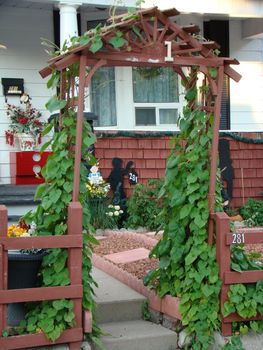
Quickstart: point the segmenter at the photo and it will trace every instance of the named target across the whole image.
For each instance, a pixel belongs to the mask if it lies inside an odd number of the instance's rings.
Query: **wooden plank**
[[[83,238],[82,234],[80,235],[75,235],[73,241],[68,235],[60,236],[42,236],[18,238],[0,238],[0,242],[4,245],[4,250],[21,249],[32,249],[36,248],[40,249],[41,248],[45,249],[52,248],[73,248],[82,247],[83,242]]]
[[[225,271],[226,272],[230,272],[231,257],[230,253],[230,249],[227,249],[225,245],[225,237],[226,233],[230,230],[229,218],[226,213],[222,212],[219,212],[214,215],[216,222],[216,254],[217,262],[219,266],[219,275],[222,280],[223,280]]]
[[[166,34],[169,27],[169,23],[166,23],[162,29],[161,27],[161,33],[159,34],[158,41],[156,42],[161,43],[163,41],[165,34]]]
[[[131,53],[127,52],[119,52],[113,53],[97,52],[95,56],[99,59],[105,59],[114,62],[114,61],[118,61],[124,65],[130,66],[133,63],[144,63],[146,67],[150,62],[157,61],[156,66],[165,66],[165,62],[164,60],[165,56],[157,53],[155,55]],[[216,67],[223,66],[224,62],[220,57],[215,58],[193,57],[175,57],[175,63],[178,65],[186,66],[184,67],[195,65],[205,65],[212,67]]]
[[[153,41],[156,42],[158,37],[158,19],[156,16],[154,19],[153,34]]]
[[[52,68],[48,66],[44,68],[39,71],[39,75],[40,74],[42,78],[46,78],[48,76],[52,73]]]
[[[7,253],[4,249],[4,247],[0,241],[0,263],[1,264],[0,271],[0,290],[8,289],[7,288],[7,280],[8,268]],[[7,233],[8,219],[8,214],[7,209],[4,205],[0,205],[0,240],[1,240],[2,237],[6,237]],[[2,334],[2,330],[6,328],[7,324],[7,309],[6,305],[0,305],[0,334]]]
[[[77,285],[82,283],[82,248],[70,248],[68,255],[68,265],[69,273],[71,284]],[[78,202],[70,202],[68,209],[68,235],[74,240],[75,236],[81,233],[83,228],[82,225],[82,205]],[[82,327],[82,302],[81,298],[74,301],[74,310],[76,322],[77,327]]]
[[[263,270],[254,270],[252,271],[232,272],[226,272],[225,271],[223,280],[225,284],[230,285],[230,284],[247,283],[256,283],[258,280],[263,279]]]
[[[208,198],[209,214],[214,213],[215,196],[216,188],[218,153],[219,135],[220,119],[221,107],[222,93],[224,78],[224,67],[222,66],[218,68],[217,81],[217,94],[215,99],[214,112],[214,118],[212,140],[211,152],[210,161],[210,174],[209,191]],[[213,227],[213,220],[209,219],[208,234],[208,244],[211,245],[213,241],[213,234],[214,236]],[[224,234],[229,231],[224,232]]]
[[[46,300],[51,300],[67,298],[69,299],[82,298],[83,292],[83,288],[81,284],[79,285],[60,286],[52,287],[46,287],[32,288],[20,289],[0,290],[0,304],[6,304],[18,302],[24,302]]]
[[[142,19],[141,21],[143,30],[144,30],[146,36],[149,43],[152,42],[152,39],[150,35],[151,28],[149,24],[146,22],[147,21]]]
[[[232,79],[237,82],[239,82],[242,77],[240,74],[231,67],[228,65],[227,64],[224,68],[224,70],[225,74],[226,74]]]
[[[176,16],[180,14],[180,12],[175,8],[170,8],[172,9],[167,9],[161,12],[165,15],[165,16],[170,17]]]
[[[191,34],[200,32],[200,29],[198,25],[192,24],[190,25],[182,26],[182,29],[188,33],[192,33]]]
[[[80,55],[73,53],[72,53],[67,56],[66,56],[58,61],[57,61],[51,66],[55,66],[53,67],[59,70],[62,70],[75,63],[80,60]]]
[[[245,319],[240,316],[236,313],[234,313],[224,318],[223,319],[223,323],[225,323],[240,322],[256,320],[263,320],[263,315],[258,314],[254,317],[248,318]]]
[[[25,349],[31,347],[39,346],[54,345],[54,343],[47,339],[43,332],[38,334],[29,334],[25,335],[15,336],[4,338],[0,338],[0,350],[6,350]],[[61,335],[59,339],[56,340],[56,344],[68,343],[74,341],[83,341],[83,335],[82,328],[73,328],[64,331]]]
[[[2,245],[0,245],[0,290],[3,290],[4,288],[4,250]],[[0,305],[0,334],[2,334],[2,332],[6,327],[6,309],[5,311],[6,306],[4,305]]]
[[[226,245],[238,244],[242,243],[247,244],[258,244],[263,243],[263,231],[256,231],[258,230],[252,231],[247,231],[245,227],[244,229],[237,231],[239,232],[228,233],[226,236]]]
[[[213,41],[203,41],[199,43],[201,44],[201,45],[206,47],[206,48],[210,50],[213,49],[220,49],[220,45],[217,42]]]

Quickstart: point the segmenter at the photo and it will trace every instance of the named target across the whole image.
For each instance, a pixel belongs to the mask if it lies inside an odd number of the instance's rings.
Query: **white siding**
[[[52,11],[26,8],[14,8],[1,6],[0,15],[0,43],[6,46],[6,50],[0,49],[0,78],[23,78],[25,91],[31,96],[33,106],[41,111],[43,115],[43,120],[49,116],[45,108],[45,104],[52,93],[46,89],[46,81],[41,78],[38,71],[45,66],[49,57],[44,50],[45,49],[41,44],[41,38],[46,38],[53,41],[53,22]],[[5,144],[5,131],[8,127],[9,121],[5,113],[5,100],[3,94],[2,88],[0,88],[0,184],[10,183],[9,158],[9,152],[17,150]],[[19,105],[19,97],[8,97],[8,103]]]
[[[242,21],[230,21],[230,56],[236,58],[240,61],[240,65],[233,67],[243,76],[239,83],[231,81],[230,85],[231,105],[231,131],[263,131],[263,102],[262,98],[263,86],[263,39],[242,39]]]

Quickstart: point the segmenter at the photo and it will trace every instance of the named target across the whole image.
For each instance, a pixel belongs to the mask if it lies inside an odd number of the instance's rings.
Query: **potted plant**
[[[8,289],[13,289],[32,288],[37,286],[38,275],[38,271],[40,267],[42,259],[46,254],[46,250],[36,249],[32,249],[28,250],[12,250],[8,252]],[[22,319],[24,319],[25,313],[25,303],[16,303],[14,304],[9,304],[8,309],[8,326],[17,326]],[[29,237],[34,231],[34,223],[30,227],[26,225],[21,220],[18,225],[14,224],[8,227],[7,235],[9,238],[16,237]]]
[[[18,106],[7,104],[7,115],[11,120],[9,127],[9,129],[5,131],[6,144],[13,146],[15,145],[15,138],[18,138],[19,146],[22,151],[32,151],[37,145],[41,143],[41,134],[43,127],[43,123],[40,119],[42,115],[37,109],[33,108],[31,103],[30,98],[27,94],[23,94],[20,100],[25,106],[25,108]]]

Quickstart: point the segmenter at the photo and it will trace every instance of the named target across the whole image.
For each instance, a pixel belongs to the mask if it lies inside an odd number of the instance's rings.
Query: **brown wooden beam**
[[[228,285],[232,284],[247,283],[255,283],[260,280],[263,279],[263,271],[261,270],[254,270],[252,271],[230,272],[225,272],[224,275],[224,280],[223,278],[224,283]]]
[[[242,77],[240,74],[228,65],[227,64],[224,68],[224,70],[225,74],[226,74],[232,79],[237,82],[239,82]]]
[[[214,113],[213,133],[211,150],[210,171],[210,178],[208,199],[209,213],[212,214],[214,213],[215,195],[216,187],[217,165],[219,134],[220,119],[221,107],[222,93],[223,85],[224,71],[224,67],[220,66],[218,69],[217,82],[217,95],[215,100]],[[214,223],[212,218],[210,216],[209,220],[208,235],[208,244],[212,246],[213,239],[214,229],[213,225]]]
[[[74,170],[73,191],[73,195],[72,202],[78,202],[80,182],[80,170],[81,162],[82,140],[83,119],[84,103],[85,84],[86,68],[86,56],[81,55],[80,59],[79,76],[79,80],[78,103],[77,117],[76,134],[76,142],[75,151]]]
[[[4,350],[27,349],[33,347],[43,346],[48,345],[54,345],[54,341],[48,340],[44,333],[39,333],[37,334],[29,334],[16,336],[12,336],[5,338],[4,337],[0,338],[0,350]],[[82,328],[73,328],[64,331],[61,335],[56,341],[56,344],[68,343],[72,341],[77,341],[83,339],[83,332]]]
[[[60,286],[50,287],[28,288],[18,289],[0,290],[0,304],[6,304],[20,302],[26,302],[46,300],[53,300],[65,298],[68,299],[81,298],[83,294],[83,288],[81,284],[80,285]]]

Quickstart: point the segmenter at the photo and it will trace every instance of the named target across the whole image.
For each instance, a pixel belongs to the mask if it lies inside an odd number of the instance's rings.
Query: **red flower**
[[[38,126],[42,126],[42,122],[36,119],[35,121],[34,119],[34,124]]]
[[[23,124],[23,125],[27,124],[28,120],[28,118],[24,117],[19,117],[18,119],[19,123]]]

